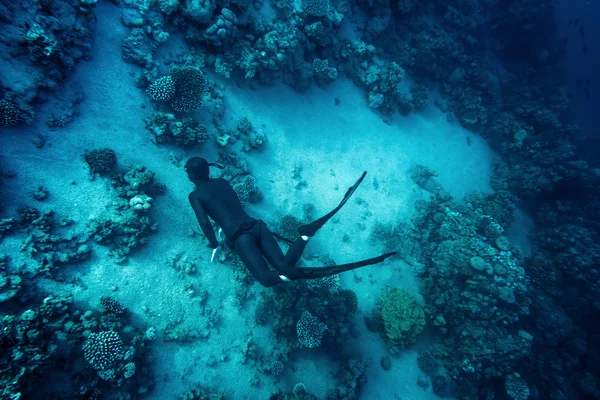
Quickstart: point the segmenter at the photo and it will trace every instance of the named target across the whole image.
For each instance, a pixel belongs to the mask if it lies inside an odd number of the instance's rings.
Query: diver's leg
[[[332,217],[337,213],[348,200],[356,190],[360,184],[364,179],[366,175],[366,170],[354,185],[348,189],[339,205],[333,210],[324,216],[308,224],[300,226],[298,229],[300,235],[311,237]]]
[[[279,269],[278,266],[282,264],[284,259],[284,254],[279,245],[266,225],[263,221],[260,221],[258,226],[256,226],[252,229],[259,229],[258,235],[260,248],[264,256],[267,260],[274,268]]]
[[[289,277],[294,280],[299,279],[311,279],[322,278],[363,267],[368,265],[372,265],[383,262],[386,259],[398,253],[396,252],[390,252],[376,257],[352,263],[327,267],[296,267],[297,272]]]
[[[293,244],[290,246],[285,254],[285,257],[283,262],[285,269],[294,268],[300,259],[308,243],[309,237],[305,236],[301,236],[295,240]]]
[[[282,280],[277,272],[270,269],[265,261],[257,240],[253,235],[245,233],[243,234],[236,240],[234,249],[250,272],[261,285],[265,287],[270,287],[282,282]]]
[[[262,253],[269,262],[277,271],[286,276],[293,271],[295,272],[295,266],[299,260],[308,242],[309,237],[300,237],[292,244],[290,246],[284,256],[280,247],[265,223],[261,221],[260,224],[260,245]]]

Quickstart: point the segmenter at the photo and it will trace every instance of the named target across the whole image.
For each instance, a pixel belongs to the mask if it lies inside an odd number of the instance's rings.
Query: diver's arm
[[[219,243],[216,238],[214,230],[203,205],[200,199],[190,194],[189,199],[190,204],[194,211],[201,228],[205,236],[209,242],[209,247],[213,248],[213,249],[218,247]]]

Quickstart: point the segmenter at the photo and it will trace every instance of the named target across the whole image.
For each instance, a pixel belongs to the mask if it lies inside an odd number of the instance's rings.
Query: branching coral
[[[301,316],[296,325],[298,338],[298,342],[303,346],[311,348],[319,347],[324,334],[328,327],[308,311],[304,311]]]
[[[175,84],[173,78],[168,75],[159,78],[152,83],[147,89],[147,93],[153,100],[162,101],[168,101],[172,99],[175,94]]]
[[[91,333],[83,346],[84,357],[93,368],[100,371],[109,369],[117,359],[121,359],[123,356],[123,342],[117,332],[110,330],[108,331],[102,331],[98,333]]]

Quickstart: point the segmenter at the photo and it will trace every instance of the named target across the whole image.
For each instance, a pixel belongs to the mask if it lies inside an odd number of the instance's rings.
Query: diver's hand
[[[221,228],[219,228],[219,229],[216,236],[216,241],[212,243],[210,243],[206,246],[212,249],[215,249],[222,245],[224,243],[223,232]]]

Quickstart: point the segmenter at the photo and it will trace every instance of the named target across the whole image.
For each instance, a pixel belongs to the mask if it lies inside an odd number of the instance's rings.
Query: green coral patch
[[[415,341],[416,336],[422,331],[425,325],[425,315],[423,309],[416,301],[413,295],[404,290],[397,288],[388,288],[385,293],[382,299],[382,311],[381,313],[384,326],[384,332],[393,347],[404,347],[412,345]]]

